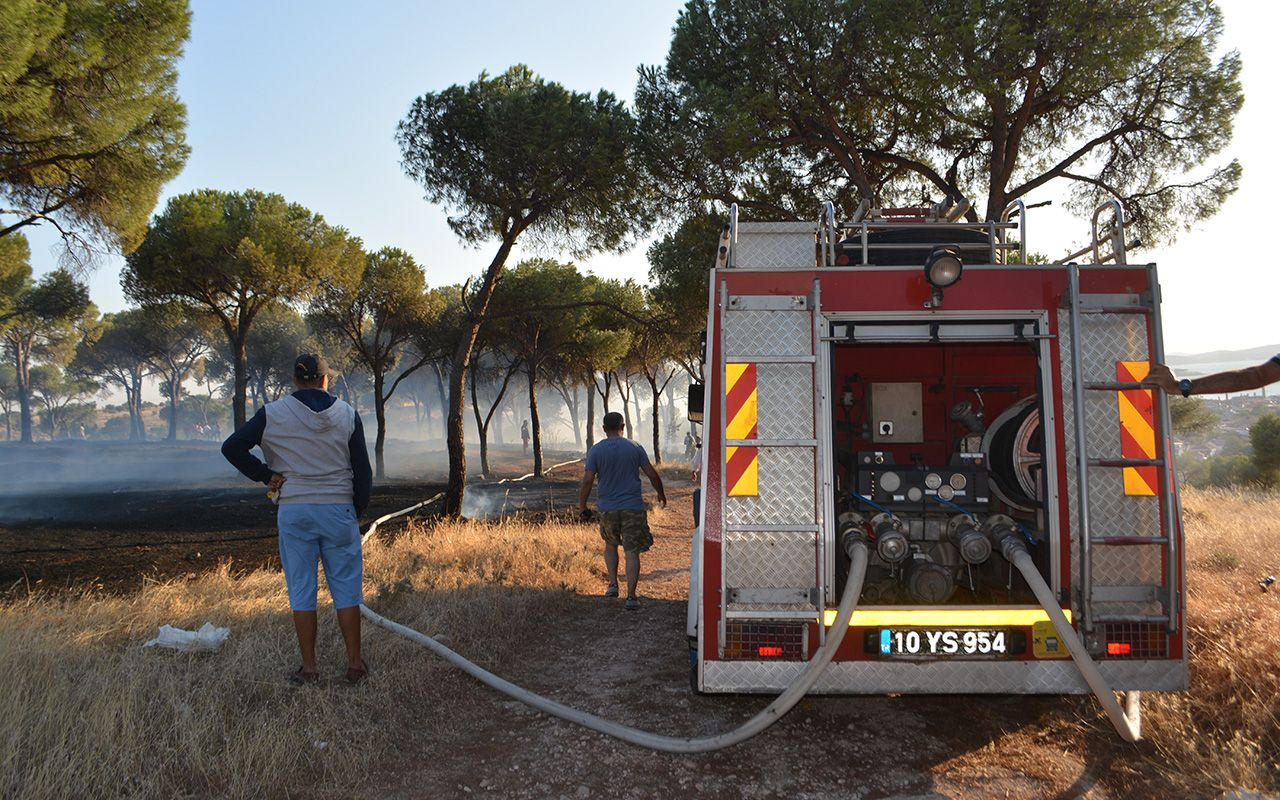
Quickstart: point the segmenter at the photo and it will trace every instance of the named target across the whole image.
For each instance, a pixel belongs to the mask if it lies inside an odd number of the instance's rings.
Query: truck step
[[[1149,545],[1167,545],[1170,541],[1169,537],[1141,536],[1100,536],[1090,538],[1090,542],[1094,544],[1114,546]]]
[[[1094,467],[1145,467],[1150,466],[1163,467],[1165,463],[1164,459],[1137,459],[1129,458],[1109,459],[1089,458],[1087,461],[1088,465]]]
[[[1170,617],[1165,614],[1156,615],[1126,614],[1094,614],[1092,617],[1092,623],[1145,623],[1160,624],[1169,623]]]

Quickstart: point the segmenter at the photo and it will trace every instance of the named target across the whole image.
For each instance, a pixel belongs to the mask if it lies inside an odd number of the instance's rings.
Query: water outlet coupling
[[[1010,517],[997,514],[990,517],[982,524],[982,530],[995,548],[999,549],[1005,559],[1012,562],[1015,552],[1027,552],[1026,544],[1018,530],[1017,524]]]
[[[966,515],[954,515],[948,522],[947,535],[949,540],[957,549],[962,559],[967,563],[976,565],[986,562],[992,553],[992,541],[980,531],[975,520]]]
[[[890,564],[895,564],[905,560],[910,553],[909,542],[901,520],[886,513],[881,513],[871,519],[871,526],[875,534],[876,550],[880,560]]]

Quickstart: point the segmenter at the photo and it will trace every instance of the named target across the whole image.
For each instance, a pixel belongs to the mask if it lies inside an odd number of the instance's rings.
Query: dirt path
[[[467,683],[469,718],[456,720],[448,759],[406,748],[368,789],[369,797],[482,796],[527,798],[564,797],[861,798],[1122,797],[1137,758],[1155,758],[1144,744],[1122,751],[1089,697],[810,697],[761,736],[721,752],[686,756],[650,752],[538,713],[476,683]],[[685,619],[690,525],[690,487],[669,478],[671,506],[651,513],[656,546],[642,558],[641,611],[626,612],[621,601],[583,594],[574,599],[569,613],[523,631],[518,653],[495,671],[535,691],[578,708],[651,731],[681,736],[713,734],[738,726],[770,701],[762,696],[695,695],[689,690]]]

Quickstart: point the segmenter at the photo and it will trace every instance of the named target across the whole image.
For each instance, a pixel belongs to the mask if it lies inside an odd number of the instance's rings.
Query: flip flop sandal
[[[292,685],[301,686],[318,682],[319,677],[318,672],[307,672],[300,666],[295,672],[290,674],[287,680]]]
[[[366,679],[368,675],[369,669],[367,663],[362,659],[360,668],[348,668],[346,672],[346,681],[350,684],[354,685]]]

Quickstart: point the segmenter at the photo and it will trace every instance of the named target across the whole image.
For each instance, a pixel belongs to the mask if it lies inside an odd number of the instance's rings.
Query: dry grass
[[[1191,689],[1185,693],[1146,695],[1144,732],[1159,751],[1165,777],[1191,797],[1243,787],[1274,791],[1280,788],[1280,661],[1277,656],[1277,642],[1280,638],[1280,584],[1263,593],[1256,583],[1264,576],[1280,572],[1280,495],[1216,490],[1183,492],[1187,571]]]
[[[281,578],[275,571],[233,575],[225,569],[195,579],[151,585],[128,597],[35,595],[0,605],[0,797],[350,796],[373,768],[401,749],[418,765],[446,755],[458,737],[447,721],[468,709],[459,708],[470,680],[401,638],[366,631],[373,678],[354,690],[339,682],[341,647],[330,615],[322,610],[321,660],[327,682],[318,688],[291,689],[282,680],[297,658]],[[1234,788],[1280,790],[1280,670],[1275,657],[1280,633],[1280,585],[1263,594],[1256,581],[1280,568],[1280,495],[1187,491],[1184,498],[1190,604],[1191,691],[1146,695],[1144,727],[1154,762],[1128,772],[1140,794],[1153,774],[1180,796],[1210,796]],[[523,625],[563,612],[575,588],[598,591],[598,540],[590,527],[510,522],[410,527],[395,539],[367,549],[365,594],[373,607],[410,626],[445,638],[456,649],[503,673]],[[143,650],[140,646],[164,622],[192,629],[207,621],[231,628],[232,638],[217,656],[189,656]],[[1087,735],[1101,735],[1113,746],[1110,729],[1099,725]]]
[[[337,680],[342,666],[340,641],[323,599],[320,650],[323,685],[294,689],[283,678],[296,664],[296,649],[280,574],[264,571],[232,576],[226,568],[197,578],[150,585],[129,597],[34,595],[0,605],[0,676],[0,797],[117,797],[349,795],[376,759],[386,756],[395,738],[420,737],[414,750],[426,759],[448,747],[450,732],[445,722],[464,678],[410,644],[392,636],[365,636],[374,675],[355,689]],[[411,528],[387,545],[367,548],[366,597],[372,605],[421,630],[446,636],[463,653],[488,653],[487,664],[500,664],[510,636],[477,635],[490,629],[518,630],[522,622],[558,609],[575,583],[588,580],[596,546],[580,526],[464,524]],[[163,622],[192,630],[207,621],[232,629],[231,638],[217,656],[173,654],[141,648]],[[421,708],[439,709],[432,718],[420,718]]]

